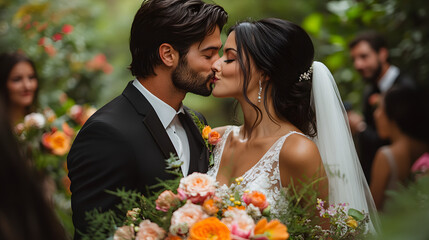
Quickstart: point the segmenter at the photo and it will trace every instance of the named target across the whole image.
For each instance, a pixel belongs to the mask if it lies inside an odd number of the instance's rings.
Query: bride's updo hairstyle
[[[268,111],[267,102],[267,95],[271,94],[276,115],[285,120],[290,122],[298,128],[305,134],[309,136],[315,136],[317,132],[315,118],[315,113],[310,104],[312,84],[312,76],[311,71],[307,80],[300,81],[301,74],[308,73],[313,62],[314,54],[314,49],[312,41],[306,32],[299,26],[291,22],[274,18],[262,19],[264,20],[242,22],[232,27],[229,32],[235,31],[235,35],[237,48],[237,58],[244,78],[243,93],[246,100],[255,110],[258,116],[253,127],[260,124],[262,110],[250,101],[247,95],[247,90],[251,77],[251,62],[246,59],[251,59],[258,70],[262,71],[268,80],[264,89],[263,100],[264,106]],[[270,118],[274,121],[272,113],[268,112]]]

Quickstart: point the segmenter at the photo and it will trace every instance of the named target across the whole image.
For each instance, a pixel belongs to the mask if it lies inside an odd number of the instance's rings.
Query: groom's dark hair
[[[168,43],[172,45],[174,49],[178,51],[181,58],[185,56],[192,44],[203,41],[205,37],[215,31],[217,25],[222,30],[228,18],[226,11],[220,6],[213,4],[207,4],[200,0],[149,0],[144,2],[136,14],[131,28],[130,43],[130,49],[132,57],[132,61],[130,65],[130,69],[133,75],[139,77],[146,77],[151,75],[155,75],[154,67],[162,63],[159,54],[159,46],[164,43]]]

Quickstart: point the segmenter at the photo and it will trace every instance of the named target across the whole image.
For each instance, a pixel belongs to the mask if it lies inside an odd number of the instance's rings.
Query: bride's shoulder
[[[286,165],[290,167],[306,167],[304,166],[322,162],[321,161],[320,154],[316,145],[313,141],[306,137],[300,134],[292,134],[287,137],[284,143],[280,152],[279,161],[280,159],[281,164]]]
[[[227,130],[229,128],[234,126],[231,125],[225,125],[227,126],[223,126],[217,127],[211,130],[218,132],[220,134],[221,138]]]

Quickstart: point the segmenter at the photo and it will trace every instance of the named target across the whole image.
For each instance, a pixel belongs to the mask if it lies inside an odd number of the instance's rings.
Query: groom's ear
[[[177,65],[179,57],[178,53],[171,45],[167,43],[164,43],[160,45],[159,50],[159,55],[162,62],[168,67],[172,67],[176,65]]]

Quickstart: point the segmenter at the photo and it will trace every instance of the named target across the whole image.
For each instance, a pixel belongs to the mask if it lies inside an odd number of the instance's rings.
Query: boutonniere
[[[200,121],[200,120],[193,111],[189,111],[192,116],[192,118],[195,123],[199,129],[199,130],[207,148],[209,152],[209,168],[213,166],[214,164],[213,154],[213,150],[215,146],[220,140],[220,134],[217,132],[212,130],[210,126],[206,125]]]

